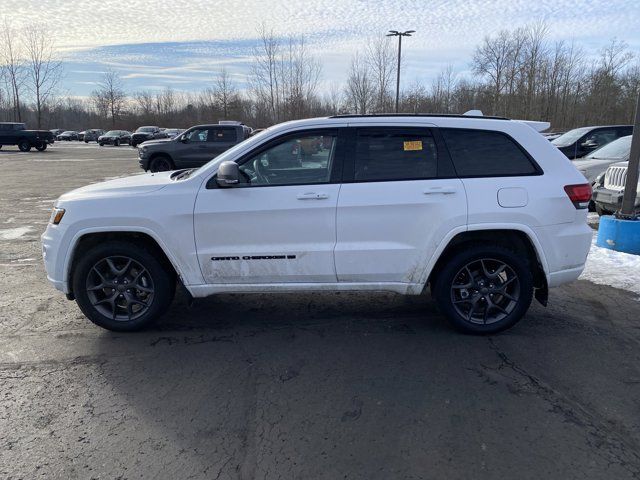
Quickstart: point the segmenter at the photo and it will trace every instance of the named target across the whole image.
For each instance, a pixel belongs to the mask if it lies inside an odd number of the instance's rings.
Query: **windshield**
[[[108,136],[112,136],[119,135],[119,131],[109,131],[104,135]]]
[[[622,137],[592,152],[584,158],[596,159],[600,158],[605,159],[614,159],[625,158],[629,156],[630,152],[632,135],[624,137]]]
[[[592,129],[589,127],[583,127],[569,131],[555,139],[550,142],[558,147],[565,147],[571,145],[576,142],[579,138],[590,131]]]
[[[155,127],[141,127],[137,129],[136,132],[142,132],[146,133],[153,132],[155,129]]]
[[[225,161],[233,159],[237,152],[247,147],[251,147],[261,143],[263,138],[269,134],[270,129],[265,129],[265,130],[237,144],[211,160],[211,161],[194,171],[194,173],[200,171],[205,168],[209,168],[213,165],[217,165]]]
[[[63,132],[63,134],[74,134],[77,132],[73,131],[67,131]]]

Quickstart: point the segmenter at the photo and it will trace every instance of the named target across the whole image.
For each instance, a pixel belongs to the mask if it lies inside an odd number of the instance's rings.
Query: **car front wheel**
[[[109,330],[118,331],[133,331],[142,329],[152,324],[167,310],[174,296],[176,282],[174,274],[158,260],[158,256],[141,245],[122,241],[109,241],[91,248],[82,255],[73,272],[73,291],[78,305],[87,318],[97,325]]]
[[[510,250],[499,246],[471,246],[452,255],[437,274],[434,287],[434,294],[440,308],[456,329],[465,333],[484,334],[496,333],[511,327],[522,318],[530,306],[533,295],[533,279],[529,265],[526,259]]]
[[[174,169],[174,165],[169,157],[162,155],[160,155],[153,158],[149,164],[149,170],[152,172],[158,172],[169,171]]]
[[[31,149],[31,145],[29,141],[23,140],[18,143],[18,147],[21,152],[29,152]]]
[[[36,149],[41,152],[46,150],[47,148],[47,144],[45,143],[41,143],[36,146]]]

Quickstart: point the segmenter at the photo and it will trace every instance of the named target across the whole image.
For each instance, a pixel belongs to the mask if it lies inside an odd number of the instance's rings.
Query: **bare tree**
[[[274,30],[267,29],[266,24],[262,24],[259,31],[261,45],[254,50],[254,60],[251,67],[251,80],[254,93],[258,101],[266,105],[271,121],[276,123],[280,118],[280,105],[278,73],[278,57],[280,53],[280,44],[273,31]]]
[[[216,78],[213,91],[213,97],[215,102],[222,112],[224,120],[228,119],[230,111],[236,102],[238,96],[237,89],[225,67],[223,68]]]
[[[15,30],[9,26],[7,19],[5,17],[0,40],[4,44],[4,48],[0,50],[0,62],[4,68],[4,72],[8,90],[12,99],[13,119],[15,121],[22,122],[20,99],[20,95],[25,79],[24,59],[21,50],[21,45],[15,40],[17,36]]]
[[[370,41],[366,51],[367,60],[375,90],[375,105],[374,110],[378,112],[390,111],[392,102],[391,92],[393,79],[397,61],[395,53],[389,37],[383,36]]]
[[[369,113],[374,103],[375,88],[367,62],[363,60],[361,56],[356,53],[352,58],[346,86],[345,95],[350,107],[358,114],[364,114]]]
[[[506,80],[505,76],[510,56],[512,52],[511,36],[508,31],[501,31],[496,38],[485,37],[481,45],[477,47],[473,56],[472,65],[474,73],[489,76],[493,97],[492,106],[492,113],[497,114],[500,97],[503,92],[505,86]]]
[[[111,119],[111,125],[115,128],[118,119],[126,103],[126,96],[120,76],[115,71],[106,71],[103,75],[98,87],[92,94],[94,100],[94,104],[100,113]]]
[[[453,94],[456,83],[456,78],[453,67],[452,65],[448,65],[437,77],[432,86],[432,95],[434,103],[435,111],[447,113],[451,113],[452,111]]]
[[[38,128],[42,128],[42,113],[59,82],[62,74],[61,62],[54,55],[54,42],[48,30],[40,24],[33,24],[26,26],[23,35],[26,60],[25,66],[27,86],[33,97],[36,109],[36,122]]]

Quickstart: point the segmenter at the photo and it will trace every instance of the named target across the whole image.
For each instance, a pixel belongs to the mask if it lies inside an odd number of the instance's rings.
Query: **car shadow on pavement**
[[[418,478],[428,471],[436,478],[464,478],[479,465],[484,465],[482,478],[509,477],[515,469],[539,478],[544,472],[572,470],[574,478],[627,478],[627,466],[635,462],[634,424],[619,427],[609,412],[611,407],[633,419],[633,380],[638,368],[630,364],[620,369],[620,358],[609,353],[624,352],[623,358],[637,357],[636,344],[615,335],[611,324],[601,322],[604,313],[584,300],[599,287],[584,283],[563,288],[546,311],[535,304],[523,322],[499,336],[483,337],[456,334],[429,298],[357,293],[220,295],[197,301],[191,309],[181,296],[154,330],[132,334],[103,332],[87,338],[100,360],[85,387],[91,400],[93,443],[126,445],[108,460],[109,472],[126,470],[129,477],[196,478]],[[634,305],[622,314],[632,318]]]
[[[483,345],[479,352],[486,352],[486,338],[455,335],[428,297],[406,297],[388,294],[280,294],[222,295],[198,301],[190,309],[180,297],[156,329],[134,334],[104,333],[93,340],[101,358],[110,359],[101,365],[101,382],[108,382],[111,398],[101,399],[109,409],[118,404],[119,418],[124,414],[133,427],[119,434],[119,440],[139,446],[124,463],[142,460],[149,475],[163,474],[155,460],[173,467],[168,476],[215,478],[255,478],[283,463],[295,478],[337,478],[356,457],[363,478],[374,478],[381,465],[403,470],[416,468],[401,458],[403,449],[421,458],[426,454],[421,439],[427,434],[425,413],[448,419],[447,394],[437,393],[438,409],[424,408],[433,402],[434,384],[446,391],[463,375],[478,384],[477,375],[456,364],[453,377],[447,364],[453,356],[465,357],[469,345]],[[450,428],[449,422],[463,421],[457,417],[438,426],[443,433]],[[481,353],[490,362],[492,353]]]

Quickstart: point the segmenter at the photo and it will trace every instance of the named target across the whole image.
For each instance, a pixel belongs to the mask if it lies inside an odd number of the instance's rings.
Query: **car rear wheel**
[[[116,147],[120,145],[120,143],[119,139],[116,139],[114,142],[114,146],[116,146]]]
[[[133,331],[142,329],[152,324],[168,309],[174,297],[176,284],[175,275],[162,265],[155,255],[142,246],[132,243],[120,241],[108,241],[92,248],[84,253],[74,269],[73,278],[73,290],[78,305],[87,318],[97,325],[112,331]]]
[[[25,140],[21,140],[18,144],[18,147],[21,152],[29,152],[31,149],[31,145],[29,141]]]
[[[149,170],[152,172],[158,172],[169,171],[174,169],[173,163],[169,157],[162,155],[160,155],[155,157],[150,161],[149,166]]]
[[[533,279],[528,262],[519,255],[508,249],[498,246],[482,246],[478,245],[459,251],[447,259],[446,263],[436,275],[434,294],[440,308],[456,329],[465,333],[482,334],[496,333],[515,325],[524,315],[530,306],[533,295]]]

